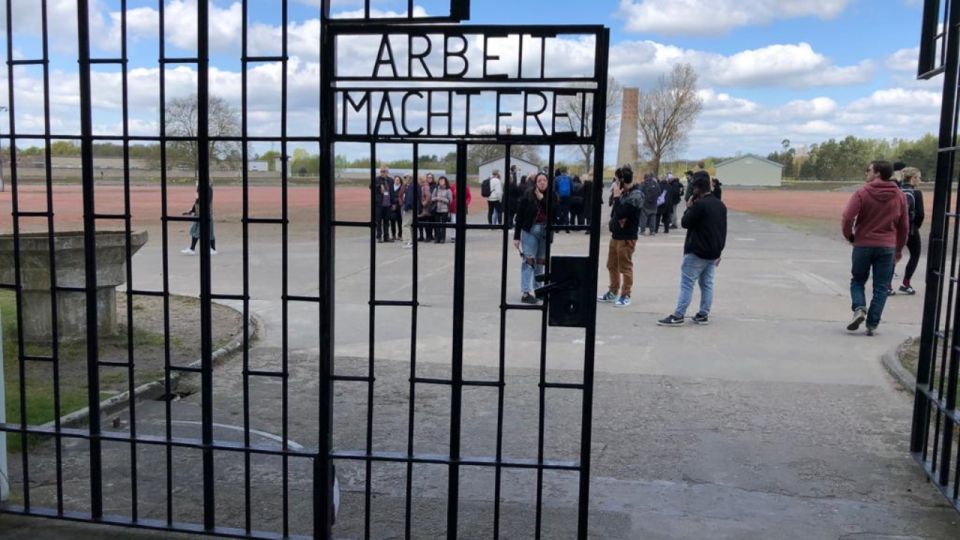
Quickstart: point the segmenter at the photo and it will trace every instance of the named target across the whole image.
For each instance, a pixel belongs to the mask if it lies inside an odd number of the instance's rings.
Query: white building
[[[782,176],[784,165],[752,154],[748,154],[716,164],[716,176],[724,185],[737,186],[778,187],[782,186]]]
[[[508,172],[506,169],[506,158],[499,158],[485,162],[479,164],[478,168],[479,170],[478,177],[480,181],[490,178],[494,170],[499,170],[501,179],[507,180]],[[539,171],[539,167],[535,164],[517,157],[511,157],[511,165],[517,165],[519,176],[535,174]]]
[[[248,161],[248,172],[268,172],[270,163],[266,161],[257,160],[255,161]]]

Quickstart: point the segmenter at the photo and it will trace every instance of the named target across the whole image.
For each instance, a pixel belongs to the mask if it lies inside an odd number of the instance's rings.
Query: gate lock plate
[[[551,258],[550,274],[536,277],[547,284],[535,290],[535,297],[548,300],[549,314],[548,321],[550,326],[587,328],[590,309],[595,307],[594,287],[586,287],[590,282],[590,257],[556,256]]]

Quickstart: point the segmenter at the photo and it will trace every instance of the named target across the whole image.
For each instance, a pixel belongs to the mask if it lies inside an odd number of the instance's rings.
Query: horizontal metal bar
[[[8,61],[8,65],[18,66],[37,65],[43,65],[48,63],[48,61],[43,59],[20,59],[16,60]]]
[[[956,510],[960,511],[960,499],[954,498],[952,491],[948,485],[941,485],[939,479],[939,472],[932,469],[932,463],[925,461],[922,453],[912,453],[914,460],[920,464],[929,480],[953,506]]]
[[[517,459],[505,458],[498,461],[495,457],[465,457],[458,460],[452,460],[449,456],[434,454],[409,454],[398,452],[377,452],[367,453],[359,451],[334,451],[329,455],[333,459],[402,463],[449,465],[454,463],[465,466],[496,467],[523,469],[565,470],[575,471],[580,469],[578,462],[546,460],[542,462],[531,459]]]
[[[599,36],[604,30],[603,25],[489,25],[435,24],[428,27],[421,26],[430,18],[410,18],[340,19],[329,19],[331,34],[337,36],[345,35],[416,34],[451,35],[522,35],[536,38],[545,37],[556,37],[562,35],[580,35],[593,34]],[[433,20],[441,21],[450,19],[441,17]]]
[[[135,290],[134,290],[129,290],[128,293],[129,296],[135,296],[158,297],[164,297],[165,293],[162,291]]]
[[[279,225],[288,224],[290,220],[286,220],[282,218],[264,218],[250,217],[243,220],[243,221],[249,224],[274,224]]]
[[[44,211],[20,211],[11,214],[16,218],[48,218],[53,217],[53,213]]]
[[[514,89],[527,91],[582,90],[588,92],[595,92],[599,84],[595,78],[589,77],[527,77],[519,78],[505,75],[498,79],[490,77],[460,77],[388,76],[380,77],[358,76],[339,76],[334,80],[335,90],[363,90],[399,92],[406,92],[420,90],[430,90],[435,92],[465,90],[484,90],[493,91]],[[392,87],[388,86],[340,86],[340,82],[351,83],[423,83],[421,87],[408,85]],[[582,84],[586,86],[578,87],[564,86],[571,84]],[[449,84],[446,86],[438,86],[438,84]],[[558,86],[541,86],[552,84]]]
[[[165,216],[162,218],[164,221],[177,222],[197,222],[198,218],[194,216]]]
[[[86,291],[85,287],[63,286],[58,286],[54,289],[59,292],[64,292],[85,293]]]
[[[360,382],[367,383],[374,382],[376,378],[372,378],[368,376],[337,375],[332,375],[331,378],[333,381],[346,382]]]
[[[283,56],[245,56],[240,59],[244,62],[251,62],[255,63],[266,62],[282,62],[290,59],[289,57]]]
[[[99,58],[97,59],[90,59],[89,62],[91,64],[108,64],[123,65],[127,63],[127,59],[117,58]]]
[[[504,387],[506,383],[502,383],[499,381],[492,381],[470,380],[464,380],[461,385],[468,387],[490,387],[497,388]]]
[[[95,219],[111,220],[126,220],[132,217],[128,214],[117,214],[101,213],[97,213],[93,215]]]
[[[127,362],[103,361],[99,361],[98,364],[101,367],[130,368],[131,364]]]
[[[283,450],[278,442],[274,442],[269,445],[259,444],[253,444],[246,446],[240,441],[235,442],[231,441],[215,440],[212,445],[204,446],[201,439],[182,437],[173,437],[168,440],[165,436],[139,435],[132,438],[129,432],[102,431],[99,436],[101,440],[141,445],[164,446],[201,450],[209,447],[214,450],[276,456],[286,456],[296,458],[312,459],[316,457],[317,449],[308,447]],[[55,426],[29,426],[23,427],[19,424],[5,423],[0,423],[0,432],[17,433],[26,432],[27,434],[83,440],[88,440],[92,437],[87,429],[67,428],[62,428],[58,431]]]
[[[256,370],[249,370],[245,373],[249,376],[257,377],[276,378],[285,378],[289,375],[281,372],[266,371]]]
[[[489,144],[494,145],[520,145],[524,144],[535,145],[554,145],[558,146],[581,145],[592,145],[597,143],[597,139],[590,137],[547,135],[517,135],[473,134],[469,135],[453,134],[446,136],[434,135],[430,136],[349,134],[336,134],[331,137],[331,142],[338,143],[371,143],[400,144],[419,143],[425,145],[449,145],[459,141],[471,145]]]
[[[231,301],[242,301],[247,300],[250,298],[241,294],[232,294],[214,293],[210,294],[210,298],[214,300]]]
[[[86,513],[71,511],[58,512],[56,509],[32,506],[29,511],[20,506],[6,505],[0,508],[0,514],[16,515],[30,517],[53,519],[84,523],[93,522],[99,524],[137,529],[173,532],[229,538],[248,538],[272,540],[285,538],[282,534],[253,530],[249,533],[242,529],[219,527],[209,530],[204,529],[201,525],[174,521],[169,523],[165,520],[145,519],[132,520],[123,516],[105,515],[94,520],[90,514]],[[298,540],[305,540],[311,537],[299,536],[288,536]]]
[[[132,135],[94,134],[94,139],[101,141],[162,142],[191,142],[196,141],[197,137],[166,135],[162,137],[146,135]],[[284,138],[267,136],[249,136],[245,137],[239,136],[212,136],[207,139],[214,142],[239,142],[243,141],[254,142],[278,142],[282,140],[289,142],[310,142],[319,144],[322,140],[317,136],[288,136]],[[77,141],[82,140],[82,136],[71,134],[17,133],[18,134],[1,133],[0,140],[73,140]]]
[[[375,300],[368,303],[371,305],[377,307],[413,307],[419,305],[419,303],[411,301],[399,300]]]
[[[509,303],[504,306],[504,309],[511,311],[541,311],[545,308],[543,304],[511,304]]]
[[[26,361],[32,362],[51,363],[56,361],[54,357],[39,355],[31,355],[25,354],[21,355],[22,359]]]
[[[547,382],[542,385],[544,389],[561,389],[582,390],[584,389],[584,385],[580,383],[555,383]]]
[[[343,221],[336,220],[332,222],[334,227],[355,228],[369,228],[373,226],[372,222]]]
[[[918,392],[922,394],[927,398],[927,402],[932,404],[949,420],[956,424],[960,425],[960,416],[952,403],[947,403],[947,400],[941,399],[939,393],[936,388],[931,390],[918,383],[916,387]]]
[[[168,58],[160,58],[159,61],[160,64],[192,64],[199,63],[199,59],[194,57],[172,57]]]
[[[291,302],[317,303],[319,303],[320,299],[319,297],[303,296],[289,295],[282,298],[285,300]]]
[[[169,368],[170,371],[173,371],[189,373],[202,373],[202,368],[198,367],[182,366],[175,366],[171,365]]]

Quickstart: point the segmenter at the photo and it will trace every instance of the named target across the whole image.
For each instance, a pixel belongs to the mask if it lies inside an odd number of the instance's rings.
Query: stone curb
[[[133,390],[134,399],[138,401],[155,400],[164,395],[166,391],[165,381],[161,380],[142,384]],[[100,408],[102,416],[109,416],[119,412],[126,408],[129,402],[129,390],[101,401]],[[212,359],[215,367],[222,364],[226,359],[243,348],[243,336],[242,332],[228,343],[212,353]],[[61,428],[65,427],[74,428],[88,424],[89,417],[89,408],[83,408],[61,417],[60,422]],[[250,333],[249,340],[252,344],[257,338],[262,324],[256,316],[250,313]],[[170,390],[175,392],[181,379],[191,374],[178,371],[170,375]],[[40,428],[54,430],[57,425],[52,421],[45,424]],[[197,368],[201,366],[202,360],[197,360],[187,367],[192,368]]]
[[[904,367],[900,361],[900,353],[905,346],[913,342],[913,338],[910,338],[891,350],[882,355],[881,361],[883,365],[896,381],[902,390],[913,393],[916,387],[916,377]]]

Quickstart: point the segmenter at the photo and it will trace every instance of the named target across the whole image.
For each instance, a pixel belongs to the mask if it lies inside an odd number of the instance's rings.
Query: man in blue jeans
[[[684,255],[681,271],[681,283],[677,307],[673,313],[657,322],[662,326],[682,326],[685,322],[685,314],[692,300],[694,283],[699,282],[701,293],[700,308],[692,321],[702,325],[708,324],[713,297],[713,280],[716,268],[720,265],[722,251],[725,246],[727,227],[727,211],[725,205],[713,195],[709,175],[694,178],[692,185],[692,195],[687,204],[687,208],[681,220],[681,226],[687,230],[684,248]]]
[[[893,275],[895,262],[899,261],[909,233],[909,216],[906,198],[893,179],[893,167],[888,161],[873,161],[865,172],[868,181],[849,200],[842,217],[842,235],[853,245],[850,293],[852,304],[853,318],[847,326],[848,331],[857,331],[862,323],[866,321],[866,335],[873,335],[879,325]],[[873,295],[868,311],[865,294],[865,284],[873,271]]]

